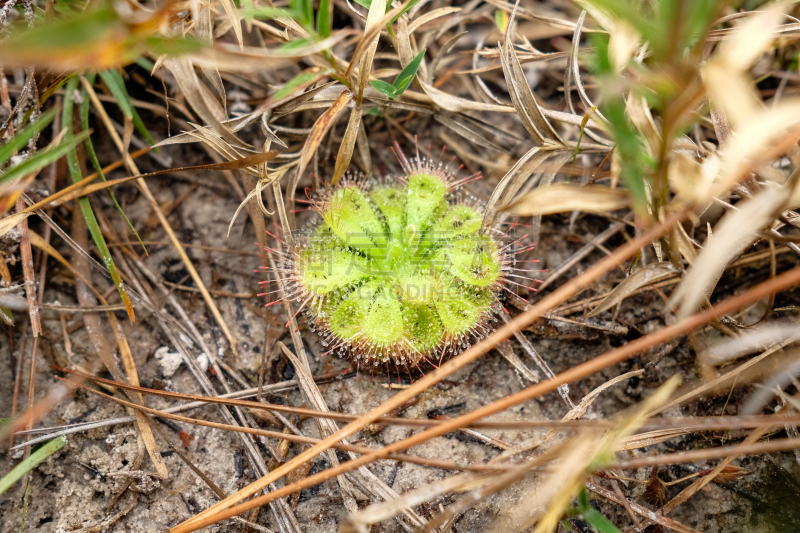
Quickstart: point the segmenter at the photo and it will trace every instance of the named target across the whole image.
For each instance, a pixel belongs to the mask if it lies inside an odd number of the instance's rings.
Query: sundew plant
[[[470,340],[483,338],[492,328],[492,312],[502,292],[505,278],[513,267],[513,254],[506,252],[514,243],[504,245],[498,235],[485,227],[480,201],[455,189],[476,176],[457,181],[447,165],[417,156],[410,159],[400,156],[404,174],[395,180],[371,180],[345,179],[314,202],[314,209],[321,217],[297,251],[284,257],[282,267],[293,283],[288,298],[301,302],[312,328],[322,336],[322,344],[341,357],[348,353],[360,364],[377,365],[390,362],[400,365],[416,366],[423,359],[432,364],[469,346]]]

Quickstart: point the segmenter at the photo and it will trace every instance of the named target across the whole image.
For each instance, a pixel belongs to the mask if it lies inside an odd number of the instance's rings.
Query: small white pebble
[[[197,358],[197,363],[200,368],[204,373],[208,370],[209,364],[209,360],[206,354],[204,353],[200,354]]]
[[[154,354],[161,368],[161,372],[164,377],[169,378],[173,376],[183,361],[182,355],[179,353],[173,353],[169,352],[169,347],[163,346],[158,348]]]

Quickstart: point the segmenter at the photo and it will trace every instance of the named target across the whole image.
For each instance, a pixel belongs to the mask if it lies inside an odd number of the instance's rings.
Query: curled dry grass
[[[118,393],[105,398],[130,408],[136,421],[142,444],[134,469],[144,471],[147,454],[158,478],[170,477],[156,438],[165,440],[221,500],[171,530],[184,533],[232,518],[259,530],[252,510],[268,504],[280,531],[300,531],[285,497],[329,479],[337,479],[347,513],[343,531],[369,531],[372,524],[397,517],[405,530],[442,531],[470,507],[538,472],[537,483],[524,485],[526,505],[497,511],[513,528],[555,532],[560,520],[581,517],[600,531],[616,527],[587,504],[585,489],[621,506],[635,526],[694,531],[666,515],[712,481],[737,477],[730,463],[740,455],[800,449],[796,431],[798,400],[795,322],[776,318],[797,310],[791,290],[800,280],[796,259],[800,109],[789,64],[796,59],[799,24],[792,5],[780,3],[738,13],[731,2],[707,0],[639,3],[622,0],[583,0],[526,5],[476,0],[459,5],[424,0],[351,2],[294,0],[286,4],[250,0],[158,5],[7,0],[0,8],[0,169],[0,234],[19,241],[22,267],[12,273],[1,259],[0,319],[22,333],[10,422],[0,432],[28,456],[33,444],[90,427],[37,430],[33,427],[73,390],[99,383]],[[298,374],[291,383],[250,385],[231,362],[239,359],[237,339],[174,229],[150,188],[167,174],[219,170],[242,203],[232,218],[246,208],[262,246],[292,251],[305,187],[336,183],[350,169],[378,175],[391,165],[388,142],[415,143],[419,135],[423,153],[428,143],[448,144],[470,171],[483,170],[487,189],[486,222],[500,229],[527,219],[533,241],[541,240],[543,217],[566,212],[572,225],[587,213],[610,217],[612,225],[546,276],[540,297],[510,297],[501,328],[355,418],[330,412],[314,376],[291,301],[282,300],[293,347],[275,344]],[[438,383],[496,348],[530,380],[537,378],[505,342],[513,335],[549,378],[456,418],[424,421],[393,416]],[[34,379],[27,385],[27,404],[21,405],[23,363],[34,377],[48,277],[47,255],[72,273],[85,324],[98,359],[86,359],[37,401]],[[663,313],[672,323],[555,375],[522,332],[543,318],[612,331],[626,300],[649,290],[664,298]],[[602,392],[659,364],[618,376],[580,399],[565,387],[639,355],[673,345],[688,335],[703,373],[699,382],[680,387],[671,379],[630,410],[601,423],[581,418]],[[153,316],[173,350],[181,354],[203,395],[175,394],[171,398],[218,404],[224,424],[146,408],[144,395],[160,393],[140,386],[138,371],[117,311],[124,308],[131,326]],[[144,197],[224,337],[232,359],[222,359],[206,343],[168,283],[144,265],[136,247],[145,245],[112,191],[130,180]],[[236,431],[259,480],[227,496],[158,429],[154,416]],[[616,483],[630,468],[721,460],[673,498],[648,507],[632,500]],[[137,161],[147,154],[168,168],[139,111],[169,118],[181,131],[158,144],[196,143],[215,163],[141,173]],[[759,386],[737,417],[663,419],[659,413],[734,382]],[[488,463],[464,464],[412,455],[407,449],[459,429],[504,450]],[[435,484],[399,495],[366,467],[384,457],[458,472]],[[620,451],[649,446],[704,429],[750,430],[739,444],[624,459]],[[491,426],[480,419],[557,390],[569,409],[561,421],[521,421]],[[376,423],[422,425],[425,430],[376,450],[346,440]],[[176,101],[160,104],[131,97],[136,82],[123,68],[134,61],[150,70],[152,87],[168,87]],[[769,260],[770,278],[744,291],[717,287],[725,275],[743,264]],[[509,443],[480,433],[481,428],[553,427],[543,438]],[[298,386],[310,409],[265,404],[262,391]],[[316,418],[321,439],[304,436],[281,412]],[[95,147],[101,134],[110,137],[118,161],[101,169]],[[733,340],[708,347],[700,337],[710,326]],[[620,267],[626,276],[609,291],[601,291],[598,282]],[[448,495],[452,504],[424,517],[418,507]],[[308,462],[324,452],[332,468],[308,476]],[[121,217],[137,242],[117,234],[110,217]],[[354,486],[377,503],[359,509],[352,492]],[[778,371],[762,370],[762,361],[782,353]],[[262,429],[256,418],[287,427],[286,434]],[[114,210],[100,210],[94,197],[109,193]],[[628,241],[610,251],[604,243],[622,231]],[[583,446],[565,447],[557,436],[566,430]],[[597,249],[607,254],[568,278]],[[283,296],[287,281],[274,269],[275,290]],[[786,438],[759,440],[774,428],[785,428]],[[92,271],[105,276],[110,292],[94,285]],[[309,444],[286,460],[288,442]],[[783,405],[779,414],[759,415],[769,403]],[[755,321],[745,312],[760,301],[763,312]],[[265,228],[274,221],[284,232],[275,240]],[[121,167],[128,176],[107,181],[105,175]],[[53,193],[36,202],[30,192],[44,189]],[[348,452],[350,460],[340,463],[334,448]],[[71,184],[60,178],[64,156]],[[63,206],[73,206],[71,224],[64,219]],[[131,508],[96,526],[108,527]],[[88,253],[90,234],[100,262]],[[255,393],[258,400],[223,399]],[[64,333],[63,348],[71,354],[69,334]],[[247,435],[263,436],[261,449]],[[9,85],[11,71],[23,83]],[[42,250],[36,265],[31,248]],[[96,377],[104,369],[114,380]]]

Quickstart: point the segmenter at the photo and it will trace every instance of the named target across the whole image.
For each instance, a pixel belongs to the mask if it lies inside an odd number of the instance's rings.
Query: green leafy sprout
[[[423,358],[432,363],[467,348],[471,339],[480,339],[491,331],[492,311],[512,262],[505,249],[487,230],[476,199],[452,192],[458,185],[445,167],[420,158],[409,160],[403,158],[405,175],[392,184],[387,181],[369,183],[348,178],[314,204],[322,219],[296,254],[282,263],[294,281],[293,292],[286,297],[302,302],[311,326],[322,336],[322,344],[341,357],[348,353],[360,364],[393,363],[414,366]]]
[[[426,51],[423,49],[401,72],[396,78],[393,84],[380,80],[373,80],[370,82],[373,87],[381,93],[391,99],[399,97],[410,85],[420,65]]]
[[[590,505],[586,488],[583,488],[577,499],[577,506],[574,506],[567,510],[566,516],[569,518],[583,518],[597,533],[621,533],[619,529],[607,518],[593,507]],[[568,520],[564,520],[562,523],[567,530],[574,531]]]

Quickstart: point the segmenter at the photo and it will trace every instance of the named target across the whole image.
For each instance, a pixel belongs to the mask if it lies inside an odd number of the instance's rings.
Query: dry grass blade
[[[720,152],[723,163],[717,176],[708,194],[708,198],[720,196],[742,180],[760,163],[785,152],[795,144],[800,135],[800,101],[788,101],[777,106],[753,115],[739,127],[735,128],[731,137]]]
[[[407,32],[412,35],[414,32],[425,24],[443,16],[459,12],[463,8],[457,7],[443,7],[426,13],[419,17],[414,19],[408,26]]]
[[[726,339],[709,347],[707,351],[703,354],[703,358],[707,364],[719,365],[740,357],[763,349],[767,346],[779,345],[784,346],[796,340],[797,324],[792,322],[786,323],[776,322],[778,323],[770,323],[745,331],[734,339]]]
[[[290,49],[269,49],[252,46],[241,48],[237,45],[224,43],[217,43],[213,49],[206,49],[182,56],[189,59],[193,65],[214,67],[224,72],[258,72],[262,73],[277,70],[296,64],[295,59],[304,59],[327,50],[340,43],[357,32],[353,30],[340,30],[328,37],[303,46],[294,47]]]
[[[520,17],[529,20],[541,23],[546,26],[563,30],[564,35],[572,32],[575,27],[575,23],[569,20],[544,16],[521,7],[517,7]],[[488,0],[488,3],[498,8],[510,13],[515,8],[515,4],[502,0]],[[594,31],[603,31],[601,30],[591,30]]]
[[[616,446],[615,450],[619,451],[637,449],[652,446],[668,440],[689,434],[690,430],[679,428],[674,429],[665,429],[632,435],[625,438]]]
[[[273,110],[275,115],[278,116],[292,112],[300,105],[314,98],[315,96],[337,83],[336,80],[332,82],[324,83],[312,89],[310,89],[296,96],[277,102]]]
[[[586,94],[585,89],[581,81],[578,60],[578,46],[582,21],[580,26],[576,28],[576,32],[573,37],[573,50],[569,57],[567,68],[565,69],[564,80],[565,92],[565,96],[570,112],[576,114],[572,101],[571,89],[573,78],[577,89],[585,107],[589,110],[583,117],[586,118],[597,117],[603,125],[607,125],[607,121],[592,103]],[[582,125],[581,128],[582,132],[599,144],[603,146],[612,146],[613,143],[596,132],[592,128]]]
[[[272,160],[277,152],[272,151],[226,162],[166,169],[107,181],[100,183],[90,183],[97,178],[97,173],[89,176],[28,207],[19,212],[0,220],[0,236],[6,231],[12,229],[20,220],[33,214],[48,205],[53,206],[61,205],[76,199],[137,179],[195,170],[219,170],[242,169],[247,168],[253,165]]]
[[[700,533],[696,530],[685,526],[667,517],[665,517],[641,505],[628,501],[628,505],[638,514],[643,517],[653,521],[655,523],[680,533]],[[612,492],[604,488],[593,483],[587,482],[586,486],[591,491],[619,504],[623,505],[623,502]]]
[[[20,236],[20,253],[22,261],[25,288],[32,333],[35,339],[42,334],[42,329],[37,302],[36,284],[29,231],[27,221],[27,217],[20,217],[18,224]],[[20,196],[17,200],[17,212],[20,213],[24,210],[25,202]]]
[[[307,101],[337,82],[335,81],[324,83],[312,89],[307,89],[330,75],[327,68],[316,66],[305,70],[293,78],[282,88],[274,93],[254,111],[238,119],[234,119],[231,123],[235,124],[232,131],[236,132],[259,119],[267,121],[272,113],[277,116],[290,112],[303,103]],[[171,136],[160,144],[180,142],[183,135]],[[273,140],[273,142],[283,142]]]
[[[627,115],[638,130],[643,134],[649,154],[652,156],[657,153],[662,144],[661,134],[656,124],[646,100],[643,96],[630,92],[626,101],[625,110]]]
[[[722,44],[712,58],[703,68],[703,82],[713,104],[720,109],[733,128],[733,134],[722,146],[721,155],[724,162],[708,197],[719,196],[743,178],[750,169],[766,155],[770,154],[776,146],[780,149],[785,137],[795,140],[800,126],[796,118],[800,103],[796,100],[782,102],[768,110],[753,87],[747,69],[766,48],[773,38],[785,5],[778,3],[752,17],[737,30],[738,37]]]
[[[586,11],[583,9],[575,25],[572,41],[572,47],[570,56],[565,73],[564,83],[565,89],[565,98],[569,109],[573,114],[575,111],[572,101],[571,88],[572,82],[574,81],[583,105],[589,109],[596,107],[593,104],[586,93],[580,75],[580,65],[578,61],[578,56],[582,29],[585,21]]]
[[[438,67],[441,62],[459,41],[467,32],[462,32],[455,35],[444,44],[436,54],[428,69],[428,76],[427,83],[432,84],[434,80]]]
[[[213,45],[213,28],[214,22],[213,18],[215,13],[211,5],[197,2],[195,5],[197,12],[195,16],[196,22],[194,29],[198,37],[210,45]],[[221,76],[217,68],[209,66],[202,67],[203,72],[217,94],[218,100],[222,105],[224,110],[226,103],[226,93]],[[223,4],[231,0],[223,0]]]
[[[667,262],[651,264],[639,269],[625,279],[606,296],[586,317],[594,317],[615,306],[627,297],[633,292],[652,283],[674,275],[677,271],[671,263]]]
[[[721,162],[718,154],[711,154],[700,164],[686,155],[674,152],[670,163],[668,177],[671,187],[675,192],[678,198],[683,201],[691,201],[708,198],[708,192],[712,184],[713,179],[717,176]],[[686,257],[691,262],[692,257]],[[685,230],[680,233],[685,234]]]
[[[434,112],[430,107],[422,105],[381,98],[374,96],[369,96],[365,95],[364,100],[380,105],[381,107],[393,110],[398,110],[409,111],[424,114],[433,114]]]
[[[516,113],[516,109],[512,106],[474,101],[454,96],[422,81],[421,84],[426,94],[421,94],[414,91],[405,91],[404,96],[417,101],[435,105],[452,112],[457,113],[472,111],[503,113]],[[585,117],[571,113],[554,110],[542,109],[542,113],[546,118],[556,121],[574,125],[598,129],[599,125],[590,117],[584,124]]]
[[[569,151],[564,151],[555,153],[547,169],[542,175],[538,184],[539,188],[549,187],[553,182],[556,176],[560,171],[562,166],[569,162],[570,158],[574,158],[574,154]],[[532,242],[538,243],[540,239],[541,233],[542,215],[532,216],[530,236]],[[548,274],[548,281],[552,275]],[[510,198],[512,196],[506,195]]]
[[[528,366],[524,364],[514,352],[509,340],[505,340],[498,344],[495,348],[519,373],[523,377],[529,381],[534,383],[539,381],[538,377]]]
[[[66,187],[35,204],[29,206],[19,214],[19,218],[30,216],[34,212],[52,203],[60,202],[62,203],[78,196],[71,196],[72,193],[86,186],[99,177],[98,172],[88,176],[79,182]],[[12,228],[19,221],[8,220],[16,214],[0,220],[0,236],[6,231]],[[102,169],[104,174],[118,168],[124,164],[124,160],[120,160]],[[130,154],[132,159],[150,151],[149,147]]]
[[[611,65],[614,71],[619,72],[624,68],[639,45],[640,37],[638,30],[628,21],[619,18],[613,9],[610,9],[602,3],[591,0],[576,0],[576,2],[596,20],[609,35],[609,41],[608,52]],[[580,97],[585,98],[585,92]]]
[[[596,388],[582,398],[581,402],[567,413],[562,420],[576,420],[581,418],[586,413],[588,409],[600,394],[612,386],[625,380],[641,375],[645,370],[639,369],[619,375]]]
[[[565,212],[578,211],[593,213],[603,213],[622,209],[629,206],[629,196],[626,191],[597,185],[582,186],[569,183],[557,183],[548,187],[538,188],[503,208],[503,210],[519,215],[545,215]]]
[[[277,155],[277,151],[270,151],[226,162],[173,168],[111,180],[96,184],[90,184],[98,175],[92,175],[73,185],[64,189],[42,201],[26,208],[21,214],[29,215],[46,204],[53,205],[60,205],[81,197],[87,196],[96,192],[137,179],[170,174],[177,172],[200,170],[226,170],[254,168],[254,166],[272,160]]]
[[[358,137],[361,125],[362,111],[361,106],[357,105],[353,107],[344,137],[340,146],[334,170],[333,176],[331,180],[331,185],[335,185],[346,172],[349,166]],[[366,147],[367,151],[370,148]]]
[[[381,30],[397,15],[405,10],[412,0],[407,0],[403,4],[392,9],[375,20],[371,25],[368,18],[368,27],[363,33],[361,38],[352,55],[345,77],[349,79],[355,65],[361,69],[362,65],[361,60],[364,53],[371,54],[368,68],[371,72],[372,58],[374,55],[374,49]],[[368,72],[367,77],[363,77],[359,71],[359,86],[362,92],[368,81]],[[386,0],[377,0],[383,4],[385,11]],[[371,4],[370,15],[372,12],[372,7],[376,4]],[[376,16],[380,15],[376,12]],[[364,84],[360,84],[363,80]]]
[[[529,86],[516,54],[511,38],[513,31],[506,31],[505,41],[501,51],[501,59],[505,78],[509,88],[509,93],[517,113],[525,127],[535,140],[537,145],[552,142],[563,145],[564,141],[544,116]],[[511,28],[516,14],[516,6],[507,25]]]
[[[232,26],[241,49],[245,48],[244,47],[243,35],[238,10],[233,0],[219,0]]]
[[[683,318],[698,308],[704,298],[710,295],[728,263],[737,257],[755,241],[757,233],[772,222],[774,216],[780,212],[786,200],[785,192],[776,187],[768,187],[751,199],[737,204],[737,209],[726,214],[718,224],[709,240],[698,256],[693,267],[684,277],[680,285],[673,294],[671,300],[672,307],[680,304],[679,313]]]
[[[386,11],[387,0],[372,0],[369,10],[364,31],[364,37],[362,41],[365,48],[362,56],[360,60],[358,78],[358,99],[357,103],[360,104],[362,95],[365,87],[369,84],[370,75],[373,61],[379,38],[379,32],[375,32],[376,29],[380,29],[384,24],[382,19],[386,16]],[[374,36],[367,39],[367,35],[372,35],[374,32]]]
[[[423,487],[403,494],[399,499],[389,502],[374,504],[355,514],[348,516],[342,527],[342,533],[368,533],[372,524],[394,517],[405,509],[410,509],[424,503],[432,500],[444,494],[454,492],[466,492],[492,479],[490,475],[485,474],[477,476],[461,475],[452,476],[441,481],[432,486]]]
[[[538,147],[533,147],[520,158],[516,162],[508,172],[499,181],[487,203],[486,209],[487,213],[494,214],[490,225],[494,225],[497,214],[497,208],[508,203],[510,199],[515,195],[532,174],[551,154]]]
[[[353,99],[354,95],[348,90],[344,90],[336,100],[317,120],[314,124],[310,133],[304,145],[291,189],[291,194],[290,198],[293,199],[297,184],[304,173],[314,154],[318,148],[324,137],[339,115]]]
[[[480,146],[481,146],[502,152],[506,151],[485,137],[479,134],[472,129],[445,114],[443,111],[434,115],[435,120],[449,128],[463,137]]]
[[[787,345],[800,339],[800,336],[794,336],[781,343],[773,345],[757,356],[749,360],[735,368],[710,381],[692,389],[688,392],[671,401],[650,414],[651,416],[660,413],[669,408],[686,402],[693,398],[698,397],[710,391],[716,390],[731,379],[737,379],[745,372],[754,367],[773,354],[781,350]]]
[[[21,211],[7,216],[1,219],[0,220],[0,237],[1,237],[13,229],[29,216],[34,213],[30,212]]]
[[[247,146],[234,135],[222,124],[227,118],[225,111],[206,86],[200,82],[190,61],[185,58],[170,58],[165,61],[165,66],[170,69],[187,100],[200,117],[227,141],[235,146],[243,147]]]
[[[561,419],[562,423],[568,423],[571,421],[579,421],[602,392],[616,384],[640,375],[644,373],[643,369],[628,372],[612,379],[600,386],[596,388],[582,398],[579,404],[575,406],[565,415]],[[558,433],[554,428],[542,437],[536,437],[524,441],[506,450],[492,460],[491,463],[507,461],[516,456],[528,452],[538,449],[555,438]],[[583,428],[591,427],[583,424]],[[613,425],[608,427],[612,429]]]
[[[558,469],[544,485],[542,493],[546,494],[548,509],[540,519],[538,508],[533,514],[524,527],[536,524],[535,533],[550,533],[554,532],[565,509],[584,485],[586,475],[592,468],[599,468],[613,456],[613,451],[623,446],[624,440],[636,431],[654,408],[665,403],[680,381],[680,377],[674,376],[658,389],[636,408],[634,412],[620,420],[618,426],[598,440],[596,447],[592,447],[586,439],[582,439],[580,445],[576,443],[572,459],[565,454]]]
[[[77,270],[56,250],[38,234],[34,232],[31,232],[31,244],[49,255],[70,270],[76,278],[91,288],[93,288],[88,280]],[[97,296],[100,293],[96,293]]]

